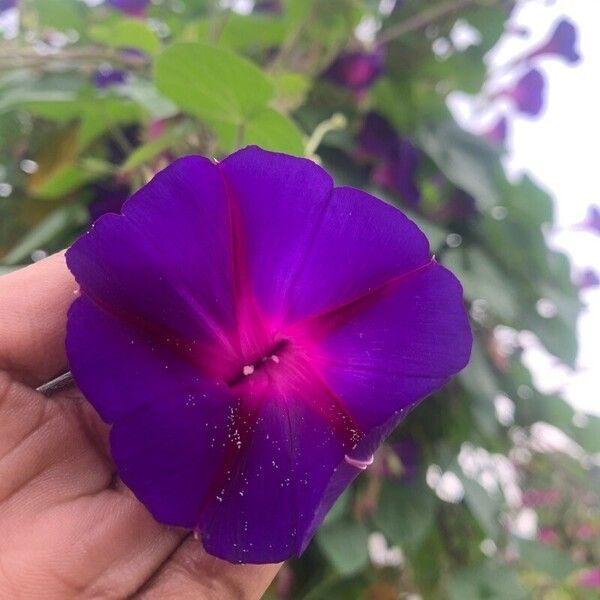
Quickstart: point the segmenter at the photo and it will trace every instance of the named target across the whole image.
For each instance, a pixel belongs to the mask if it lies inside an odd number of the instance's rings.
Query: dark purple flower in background
[[[371,178],[374,183],[398,195],[410,206],[417,206],[422,198],[417,181],[417,174],[421,159],[421,152],[410,140],[400,137],[388,121],[377,113],[372,112],[367,114],[358,135],[358,157],[375,159],[376,163],[371,173]]]
[[[374,182],[381,187],[399,195],[402,200],[411,207],[415,207],[420,203],[421,197],[420,189],[416,181],[416,177],[421,158],[420,150],[408,140],[404,139],[400,141],[397,157],[386,163],[382,163],[374,168],[371,177]]]
[[[280,14],[282,11],[282,5],[281,0],[257,0],[254,5],[253,12],[258,13],[263,13]]]
[[[437,212],[435,216],[436,220],[447,223],[450,222],[461,223],[472,219],[479,214],[476,201],[470,194],[459,188],[454,188],[447,200]]]
[[[401,477],[409,482],[414,479],[417,473],[421,458],[420,448],[414,439],[410,437],[405,437],[399,441],[391,444],[391,447],[397,457],[400,461],[402,470]]]
[[[100,68],[95,71],[92,76],[92,81],[95,87],[99,89],[106,89],[126,83],[128,78],[128,73],[120,69],[106,68]]]
[[[503,96],[508,97],[512,100],[519,111],[530,116],[536,116],[540,113],[544,103],[545,85],[545,81],[541,72],[536,69],[531,69],[520,78],[512,88],[500,92],[497,96]]]
[[[79,387],[105,421],[112,424],[111,448],[120,476],[160,522],[199,531],[207,552],[233,562],[277,562],[302,552],[338,495],[372,460],[373,451],[413,405],[467,365],[472,336],[457,279],[430,256],[427,240],[420,230],[397,209],[364,192],[348,187],[334,188],[331,177],[313,161],[248,147],[216,164],[198,155],[179,159],[131,197],[120,215],[105,215],[67,251],[67,262],[81,289],[69,312],[66,343],[70,366]]]
[[[130,194],[129,188],[125,186],[116,187],[114,186],[110,187],[98,184],[94,186],[95,190],[95,197],[89,205],[88,208],[91,224],[104,214],[111,213],[120,213],[123,206]]]
[[[0,0],[0,13],[17,7],[18,4],[18,0]]]
[[[508,130],[508,122],[506,116],[502,116],[492,127],[483,133],[483,137],[484,137],[493,144],[497,146],[503,147],[506,142]]]
[[[349,52],[339,55],[325,72],[324,75],[330,81],[340,86],[356,91],[364,91],[374,84],[377,79],[382,73],[384,66],[384,54],[382,49],[378,49],[372,52],[361,51]]]
[[[576,48],[577,40],[577,30],[573,23],[566,19],[562,19],[558,23],[549,40],[538,48],[527,55],[526,58],[530,59],[541,56],[548,55],[559,56],[565,59],[567,63],[572,64],[579,62],[580,56]]]
[[[400,143],[400,139],[395,130],[387,120],[376,112],[369,112],[365,117],[358,135],[358,149],[360,153],[369,157],[376,158],[385,161],[392,160],[397,157]]]
[[[145,11],[150,3],[150,0],[105,0],[105,3],[109,6],[131,16],[135,16],[140,17],[145,15]]]
[[[600,286],[600,277],[596,271],[590,268],[587,268],[578,276],[576,284],[581,289],[587,289],[596,287]]]

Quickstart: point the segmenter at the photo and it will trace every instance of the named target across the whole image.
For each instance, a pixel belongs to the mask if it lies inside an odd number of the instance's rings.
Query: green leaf
[[[497,538],[500,531],[499,524],[499,518],[501,510],[501,497],[493,497],[477,482],[463,474],[461,470],[457,468],[456,471],[462,482],[465,490],[465,501],[469,509],[485,533],[493,539]]]
[[[448,585],[448,600],[525,600],[529,597],[527,592],[521,585],[514,571],[497,561],[490,560],[480,565],[470,567],[451,573]]]
[[[534,569],[544,573],[558,580],[562,580],[568,577],[579,566],[571,560],[570,556],[553,547],[534,540],[518,539],[518,547],[521,560]]]
[[[495,152],[486,141],[465,131],[456,125],[449,123],[444,123],[438,126],[431,126],[422,130],[419,137],[423,148],[448,179],[461,189],[473,196],[481,208],[488,209],[501,203],[500,185],[505,178]]]
[[[257,14],[243,15],[230,12],[211,19],[203,19],[198,22],[198,30],[199,39],[207,43],[211,43],[214,37],[218,34],[218,44],[232,49],[255,47],[261,48],[280,45],[285,35],[285,22],[281,19]],[[224,24],[220,23],[225,19]]]
[[[230,152],[239,147],[251,144],[259,145],[264,149],[298,155],[304,155],[304,146],[301,132],[292,120],[272,109],[265,109],[248,120],[245,125],[237,126],[230,123],[220,122],[211,123],[217,134],[221,151]]]
[[[304,151],[304,146],[301,132],[293,121],[289,118],[272,109],[267,109],[257,115],[248,122],[245,128],[244,141],[245,144],[256,144],[266,149],[276,151],[297,155],[303,155]]]
[[[494,400],[499,393],[500,389],[495,373],[488,361],[486,352],[479,341],[475,338],[469,364],[458,376],[461,382],[470,394],[473,400],[471,410],[481,433],[492,438],[498,434],[499,426],[495,413]]]
[[[92,181],[99,179],[105,174],[96,171],[94,172],[84,170],[80,165],[75,164],[73,165],[67,165],[53,174],[40,185],[35,188],[35,197],[46,200],[52,200],[63,197],[68,193]]]
[[[459,248],[449,250],[442,255],[442,263],[456,275],[463,285],[466,298],[472,301],[478,299],[485,300],[488,309],[501,319],[509,323],[514,321],[520,311],[519,301],[517,293],[512,282],[499,268],[480,248],[470,247],[465,249]]]
[[[363,569],[368,563],[368,532],[364,524],[358,522],[345,520],[338,520],[321,527],[317,535],[317,542],[322,551],[340,574],[345,575],[350,575]]]
[[[323,522],[325,524],[341,519],[345,515],[348,508],[350,504],[350,492],[347,490],[340,495],[330,510],[327,514]]]
[[[89,215],[85,206],[76,204],[62,207],[55,210],[26,234],[10,252],[3,257],[2,261],[3,265],[15,265],[28,260],[33,251],[45,247],[56,239],[69,233],[87,223],[89,219]]]
[[[170,100],[161,95],[156,88],[153,82],[141,78],[136,76],[131,76],[126,83],[115,88],[115,93],[125,97],[135,102],[141,107],[154,119],[166,119],[175,115],[178,113],[177,106]]]
[[[275,108],[281,111],[286,112],[293,111],[303,103],[310,88],[311,83],[309,79],[302,74],[293,72],[284,71],[276,74],[272,77],[275,92],[275,96],[271,104]]]
[[[393,481],[384,481],[378,507],[373,519],[376,526],[388,539],[393,544],[417,548],[426,536],[436,517],[436,501],[432,491],[421,481],[416,481],[409,484]]]
[[[244,123],[264,110],[273,93],[272,83],[256,65],[230,51],[197,43],[177,43],[168,48],[157,58],[155,68],[155,79],[158,90],[177,104],[182,110],[201,118],[239,125]]]
[[[85,15],[87,8],[83,2],[78,2],[63,0],[28,0],[32,7],[37,13],[40,26],[44,29],[52,28],[64,31],[71,29],[78,31],[82,31],[85,26]]]
[[[114,48],[133,48],[138,49],[150,55],[154,55],[159,52],[161,46],[160,41],[157,35],[144,20],[119,18],[118,20],[112,20],[107,23],[95,25],[90,28],[88,33],[92,39],[105,45]]]
[[[187,122],[174,126],[168,130],[159,137],[151,141],[137,147],[127,158],[120,168],[121,173],[128,172],[148,162],[162,152],[167,149],[175,142],[183,137],[186,133],[190,133],[193,130],[190,124]]]

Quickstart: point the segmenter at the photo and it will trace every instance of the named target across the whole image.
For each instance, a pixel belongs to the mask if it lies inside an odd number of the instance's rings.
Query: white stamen
[[[278,364],[280,361],[279,357],[277,355],[273,355],[269,358],[275,363]]]
[[[254,366],[250,365],[245,365],[242,370],[243,374],[243,375],[248,376],[254,373]]]
[[[372,464],[374,460],[374,455],[371,455],[371,457],[365,461],[349,457],[347,454],[344,458],[348,464],[357,468],[361,470],[366,470],[368,466]]]

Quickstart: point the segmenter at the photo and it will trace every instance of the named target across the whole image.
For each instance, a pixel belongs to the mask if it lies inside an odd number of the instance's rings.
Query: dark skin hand
[[[55,255],[34,265],[0,278],[0,598],[4,599],[139,598],[223,600],[260,598],[281,565],[233,565],[206,554],[200,543],[183,530],[159,525],[118,479],[107,446],[108,428],[76,389],[72,388],[48,398],[34,391],[36,387],[68,369],[64,346],[66,314],[77,286],[66,267],[63,255]]]

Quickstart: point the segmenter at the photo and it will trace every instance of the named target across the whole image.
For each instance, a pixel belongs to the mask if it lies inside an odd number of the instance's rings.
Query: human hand
[[[0,598],[14,599],[129,598],[259,599],[280,565],[234,565],[210,556],[187,531],[159,525],[118,479],[108,451],[108,429],[75,387],[48,398],[33,390],[67,368],[64,341],[66,314],[77,287],[65,264],[63,255],[56,255],[0,279]]]

